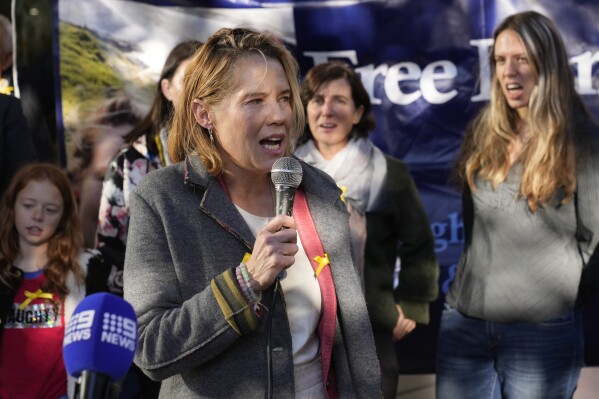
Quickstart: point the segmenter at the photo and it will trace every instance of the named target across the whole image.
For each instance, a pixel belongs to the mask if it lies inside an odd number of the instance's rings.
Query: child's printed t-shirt
[[[55,399],[67,394],[67,378],[62,353],[62,345],[64,333],[64,318],[63,303],[59,301],[57,295],[41,291],[46,278],[42,271],[24,274],[22,283],[15,296],[13,305],[5,324],[0,344],[0,399]]]

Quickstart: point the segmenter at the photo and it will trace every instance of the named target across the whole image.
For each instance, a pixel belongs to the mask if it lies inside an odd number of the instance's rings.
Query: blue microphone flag
[[[63,344],[63,355],[67,373],[72,376],[79,377],[82,371],[90,371],[105,374],[114,382],[124,377],[132,363],[137,345],[137,318],[131,305],[120,297],[107,293],[97,293],[84,298],[76,308],[66,328]]]

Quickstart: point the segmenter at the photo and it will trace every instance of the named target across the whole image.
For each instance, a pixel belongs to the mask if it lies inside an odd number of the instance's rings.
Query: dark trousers
[[[388,331],[373,330],[377,354],[381,369],[382,385],[383,399],[395,399],[397,395],[397,388],[399,376],[399,367],[394,343],[392,341],[392,333]]]

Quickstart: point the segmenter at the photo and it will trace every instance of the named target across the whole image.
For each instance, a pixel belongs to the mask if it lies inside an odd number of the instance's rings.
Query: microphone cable
[[[272,327],[272,316],[274,312],[275,308],[277,295],[279,286],[279,278],[277,277],[275,281],[275,287],[274,285],[273,295],[268,313],[267,322],[267,347],[266,345],[268,384],[267,399],[273,399],[273,386],[272,363],[271,333]]]
[[[296,191],[302,180],[303,172],[301,164],[297,159],[290,157],[284,157],[275,161],[271,168],[271,180],[275,188],[276,193],[275,198],[275,215],[284,214],[292,217],[293,201]],[[273,291],[273,297],[271,301],[271,305],[267,320],[267,364],[268,382],[267,399],[272,399],[273,395],[272,351],[271,344],[272,316],[275,310],[276,299],[281,279],[286,275],[284,269],[276,279]]]

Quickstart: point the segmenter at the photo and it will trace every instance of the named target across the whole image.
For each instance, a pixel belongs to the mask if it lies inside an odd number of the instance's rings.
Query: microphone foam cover
[[[271,169],[271,180],[275,186],[280,185],[290,186],[291,187],[296,188],[301,184],[303,173],[301,165],[297,159],[290,157],[284,157],[275,161]]]
[[[91,371],[105,374],[114,382],[124,377],[132,363],[137,345],[137,318],[131,305],[120,297],[107,293],[97,293],[84,298],[76,308],[66,327],[63,343],[63,357],[68,375],[79,377],[82,371]]]

